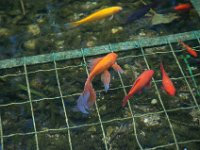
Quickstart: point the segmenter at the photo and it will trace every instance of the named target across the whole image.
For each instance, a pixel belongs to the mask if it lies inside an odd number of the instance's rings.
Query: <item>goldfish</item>
[[[149,86],[150,86],[152,77],[154,73],[154,71],[152,70],[147,70],[145,71],[137,78],[129,92],[127,96],[125,96],[122,102],[122,107],[124,107],[130,98],[136,93],[141,91],[144,87]]]
[[[163,88],[166,92],[168,95],[173,96],[175,95],[176,91],[175,87],[174,87],[173,83],[169,77],[164,69],[162,62],[160,65],[160,69],[162,74],[162,82]]]
[[[179,40],[179,43],[185,48],[188,53],[194,57],[197,57],[198,55],[196,51],[192,48],[183,42],[184,41]]]
[[[104,84],[105,91],[107,92],[109,88],[110,78],[110,74],[108,70],[111,67],[116,71],[123,73],[123,71],[122,69],[116,62],[118,55],[115,53],[110,53],[105,56],[104,57],[90,60],[90,64],[89,65],[90,69],[90,73],[88,76],[87,80],[86,80],[83,93],[80,95],[77,101],[77,109],[83,113],[87,114],[89,109],[94,103],[96,100],[96,94],[94,89],[92,85],[92,80],[99,74],[101,74],[101,79]]]
[[[122,7],[118,6],[112,6],[114,7],[110,7],[99,10],[84,18],[78,21],[76,21],[71,23],[65,24],[65,27],[76,27],[81,25],[87,23],[95,21],[100,20],[113,15],[121,11],[122,9]]]
[[[191,4],[189,3],[185,3],[183,4],[179,4],[176,6],[172,8],[177,11],[189,10],[191,8]]]

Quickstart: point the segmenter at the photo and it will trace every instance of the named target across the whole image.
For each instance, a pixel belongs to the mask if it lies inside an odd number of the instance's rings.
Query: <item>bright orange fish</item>
[[[122,107],[124,107],[128,101],[135,93],[139,92],[145,87],[150,85],[152,77],[154,73],[154,71],[152,70],[147,70],[145,71],[137,78],[129,92],[127,96],[125,96],[122,102]]]
[[[89,66],[91,71],[87,79],[85,84],[83,93],[80,96],[77,102],[77,109],[83,113],[88,113],[89,108],[93,105],[96,99],[96,94],[94,88],[93,90],[92,81],[95,76],[102,73],[101,78],[101,79],[104,84],[104,85],[106,93],[109,88],[110,78],[110,74],[108,70],[111,67],[116,71],[123,73],[123,71],[119,65],[116,62],[118,55],[115,53],[110,53],[105,56],[104,57],[91,60],[90,59],[90,64]]]
[[[76,27],[81,25],[87,23],[103,19],[109,16],[113,16],[112,15],[117,13],[121,11],[122,9],[122,7],[118,6],[112,6],[114,7],[110,7],[99,10],[92,14],[78,21],[66,24],[65,23],[65,27]]]
[[[167,93],[168,95],[173,96],[175,95],[176,91],[175,87],[174,87],[173,83],[165,71],[162,63],[160,64],[160,68],[162,75],[162,82],[163,88]]]
[[[179,40],[179,43],[185,48],[188,53],[194,57],[197,57],[198,55],[196,51],[192,48],[183,42],[184,41]]]
[[[179,11],[188,10],[192,7],[190,3],[186,3],[182,4],[179,4],[173,8],[174,10]]]

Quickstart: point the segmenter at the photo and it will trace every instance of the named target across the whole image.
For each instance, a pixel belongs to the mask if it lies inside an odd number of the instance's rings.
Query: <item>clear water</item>
[[[39,149],[46,150],[62,150],[70,149],[70,144],[74,150],[91,150],[96,149],[101,150],[105,149],[105,141],[108,148],[117,150],[126,149],[139,149],[138,141],[144,149],[158,147],[155,149],[176,149],[172,132],[170,128],[171,123],[175,135],[181,149],[185,148],[195,150],[199,148],[200,144],[200,112],[196,107],[195,100],[200,104],[200,95],[198,95],[200,80],[199,76],[200,70],[198,62],[199,58],[195,59],[196,63],[191,64],[193,57],[187,60],[192,70],[197,87],[195,86],[186,64],[181,57],[187,55],[186,51],[175,52],[175,58],[168,44],[156,47],[144,48],[144,51],[148,65],[151,69],[155,70],[154,78],[156,82],[152,84],[151,88],[146,90],[141,94],[136,94],[130,101],[130,107],[121,108],[121,102],[125,94],[123,89],[122,80],[128,93],[138,75],[148,68],[140,48],[125,52],[119,52],[118,64],[124,69],[125,73],[121,75],[122,81],[117,73],[110,69],[111,75],[111,79],[110,90],[105,94],[104,88],[99,76],[95,77],[93,84],[97,94],[97,105],[93,107],[89,115],[85,115],[78,112],[73,111],[76,101],[83,90],[86,78],[87,78],[86,67],[82,58],[56,62],[57,75],[55,69],[55,63],[50,63],[27,66],[27,76],[25,75],[24,66],[15,68],[5,69],[0,71],[0,104],[1,128],[0,133],[1,141],[0,146],[7,150],[35,150],[37,146],[35,139],[37,135]],[[193,8],[190,12],[175,13],[181,18],[168,24],[162,24],[155,26],[151,26],[152,12],[130,24],[123,24],[129,14],[143,5],[142,1],[137,0],[133,1],[116,0],[76,1],[69,0],[65,1],[54,0],[36,1],[24,1],[26,15],[23,15],[22,9],[19,1],[11,2],[2,0],[0,7],[0,32],[1,36],[0,45],[1,59],[25,56],[77,49],[84,47],[96,46],[104,44],[113,43],[136,39],[143,37],[153,37],[191,31],[200,29],[199,17]],[[113,16],[113,18],[86,24],[79,27],[68,30],[63,28],[64,23],[71,22],[84,17],[99,9],[114,5],[122,6],[124,8],[122,12]],[[162,60],[168,75],[172,78],[177,90],[176,96],[172,97],[168,96],[161,88],[161,75],[159,69],[160,61]],[[158,13],[166,14],[171,11],[169,8],[174,4],[170,2],[163,8],[158,8],[154,10]],[[200,50],[198,40],[193,40],[186,43]],[[182,49],[177,43],[171,46],[176,50]],[[112,29],[118,29],[117,33],[112,33]],[[167,111],[168,119],[164,111],[163,106]],[[34,114],[35,124],[35,129],[32,116]],[[96,57],[87,57],[86,62],[90,59]],[[133,112],[134,120],[132,119],[131,111]],[[183,72],[188,78],[184,79]],[[53,28],[57,24],[60,28]],[[176,64],[176,57],[180,65]],[[144,1],[149,4],[152,1]],[[187,2],[184,0],[180,0],[180,2]],[[36,128],[37,134],[34,134]]]

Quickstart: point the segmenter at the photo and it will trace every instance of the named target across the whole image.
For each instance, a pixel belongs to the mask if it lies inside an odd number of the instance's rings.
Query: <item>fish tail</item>
[[[180,40],[177,41],[182,45],[184,45],[184,43]]]
[[[74,28],[80,25],[76,22],[72,22],[70,23],[65,23],[64,26],[65,29],[69,29]]]
[[[179,42],[186,50],[188,47],[188,45],[183,42],[184,41],[179,40]]]
[[[164,63],[160,62],[160,69],[163,70],[164,69],[163,64]]]
[[[160,69],[162,73],[164,73],[164,69],[162,61],[160,64]]]
[[[122,102],[122,107],[126,107],[125,106],[129,99],[129,98],[128,94],[127,96],[125,96]]]
[[[77,109],[83,113],[88,114],[88,112],[89,108],[93,105],[96,99],[96,94],[92,86],[92,84],[90,80],[88,79],[85,84],[84,90],[82,94],[79,97],[77,101]]]

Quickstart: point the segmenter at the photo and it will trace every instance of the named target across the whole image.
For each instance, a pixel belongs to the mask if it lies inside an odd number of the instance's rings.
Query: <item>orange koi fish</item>
[[[124,107],[128,101],[135,93],[139,92],[145,87],[150,85],[152,77],[154,73],[154,71],[152,70],[147,70],[145,71],[137,78],[129,92],[127,96],[125,96],[122,102],[122,107]]]
[[[175,95],[176,91],[175,87],[174,87],[173,83],[165,71],[162,63],[160,64],[160,68],[162,75],[162,82],[163,88],[167,93],[168,95],[173,96]]]
[[[114,7],[110,7],[99,10],[92,14],[78,21],[66,24],[65,23],[65,27],[76,27],[81,25],[87,23],[103,19],[109,16],[113,16],[112,15],[117,13],[121,11],[122,9],[122,7],[118,6],[112,6]]]
[[[94,59],[90,61],[90,73],[85,83],[84,90],[82,94],[78,99],[77,103],[77,107],[79,111],[80,111],[87,114],[89,109],[94,103],[96,99],[96,95],[95,90],[94,90],[92,85],[92,81],[96,75],[97,76],[98,74],[102,74],[101,77],[102,83],[103,81],[106,93],[109,88],[110,78],[110,74],[108,70],[111,67],[116,71],[123,73],[123,71],[119,65],[116,62],[118,55],[115,53],[110,53],[105,56],[101,58]]]
[[[179,40],[179,43],[185,48],[188,53],[194,57],[197,57],[198,55],[196,51],[192,48],[183,42],[184,41]]]
[[[179,11],[188,10],[192,7],[190,3],[186,3],[182,4],[179,4],[173,8],[174,10]]]

